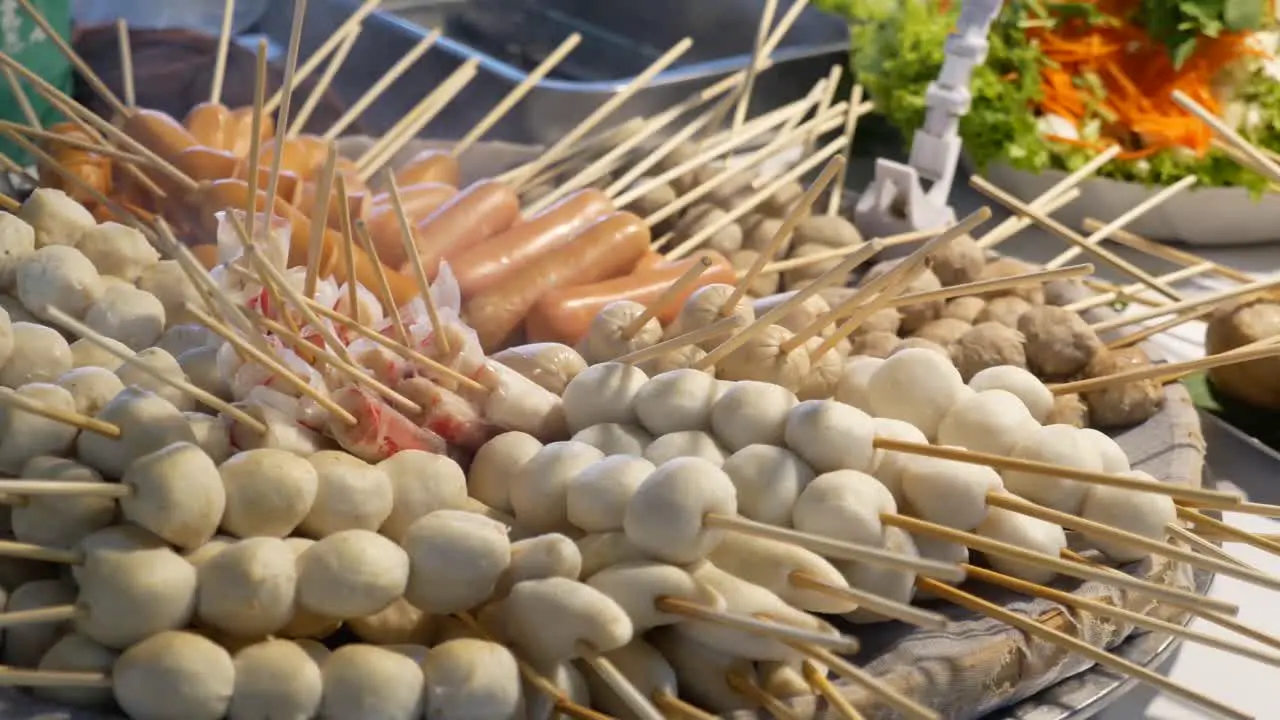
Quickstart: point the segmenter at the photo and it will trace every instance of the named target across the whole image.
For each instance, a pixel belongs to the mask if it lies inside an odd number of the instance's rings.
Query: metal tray
[[[542,144],[557,139],[685,35],[695,42],[686,55],[612,115],[607,125],[663,108],[748,65],[764,0],[649,0],[640,4],[578,0],[391,0],[365,21],[363,32],[333,84],[348,103],[358,97],[433,27],[442,30],[443,38],[361,116],[362,130],[375,134],[384,132],[425,94],[468,58],[480,58],[480,73],[423,134],[438,138],[459,138],[571,32],[578,32],[584,38],[578,48],[491,131],[490,139]],[[757,79],[751,112],[763,112],[802,96],[834,63],[844,63],[850,38],[844,20],[810,8],[804,11],[774,55],[776,64]],[[315,51],[357,6],[359,0],[311,0],[303,30],[301,58]],[[255,28],[279,47],[287,44],[291,19],[291,3],[274,2]],[[779,17],[791,2],[779,2]]]

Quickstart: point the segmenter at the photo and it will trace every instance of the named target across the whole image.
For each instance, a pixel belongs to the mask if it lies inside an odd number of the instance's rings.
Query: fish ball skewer
[[[722,466],[728,454],[709,433],[694,430],[669,433],[656,438],[645,447],[644,457],[654,464],[659,465],[673,459],[688,457],[696,457],[712,463],[717,466]]]
[[[838,470],[816,476],[804,489],[790,507],[790,523],[800,531],[838,540],[878,547],[884,543],[881,515],[896,513],[898,508],[895,499],[885,486],[868,474],[852,470]]]
[[[355,529],[377,531],[391,514],[394,500],[392,483],[386,472],[345,452],[325,450],[310,455],[306,459],[316,471],[318,482],[316,499],[298,528],[304,533],[316,537],[323,537],[342,530]]]
[[[725,599],[702,583],[697,582],[689,572],[677,566],[653,562],[636,562],[617,565],[600,571],[585,580],[586,584],[611,599],[625,612],[637,634],[643,633],[653,628],[683,622],[688,617],[669,601],[673,600],[693,604],[714,612],[722,611],[726,606]]]
[[[794,333],[777,325],[770,325],[762,328],[745,339],[739,347],[720,360],[718,367],[718,377],[730,380],[754,380],[775,383],[793,392],[798,392],[811,369],[808,351],[802,346],[787,350],[788,342],[794,338]]]
[[[634,322],[647,315],[647,308],[642,304],[626,300],[619,300],[608,304],[596,314],[579,346],[582,357],[589,364],[607,362],[626,354],[655,345],[663,339],[663,329],[657,318],[650,317],[632,332],[631,327]]]
[[[220,526],[229,534],[239,537],[286,537],[298,527],[311,510],[318,493],[319,475],[315,467],[304,458],[281,450],[263,448],[239,452],[222,463],[218,468],[226,494],[226,506]]]
[[[119,656],[119,652],[101,645],[81,634],[73,632],[63,636],[44,653],[37,667],[39,671],[109,673]],[[110,688],[92,687],[69,687],[51,686],[32,688],[37,696],[67,705],[83,707],[108,707],[114,702]]]
[[[546,578],[517,583],[504,601],[508,628],[517,647],[534,663],[550,663],[584,656],[584,650],[595,653],[606,652],[626,645],[634,637],[634,625],[625,610],[606,594],[586,584],[565,578]]]
[[[1054,395],[1034,374],[1024,368],[1010,365],[999,365],[978,372],[969,381],[968,386],[975,391],[1000,389],[1011,393],[1020,399],[1038,422],[1045,423],[1054,408]]]
[[[279,538],[257,537],[233,543],[199,566],[196,616],[205,625],[238,638],[259,638],[277,633],[292,617],[298,583],[298,570],[292,550]]]
[[[651,378],[637,392],[634,399],[634,408],[641,425],[655,436],[682,431],[704,431],[711,427],[711,408],[719,395],[716,378],[691,368],[671,371]]]
[[[56,384],[70,392],[75,403],[75,411],[83,415],[94,416],[113,398],[121,392],[125,386],[118,376],[111,371],[104,368],[93,366],[75,367],[57,378]]]
[[[916,573],[903,569],[857,562],[840,564],[850,587],[897,605],[908,605],[914,596],[917,578]],[[918,552],[910,534],[898,527],[886,527],[883,545],[885,549],[903,555],[918,557]],[[882,622],[893,618],[861,606],[845,617],[857,624]]]
[[[995,507],[989,507],[986,516],[975,530],[979,536],[1004,542],[1046,556],[1057,557],[1068,544],[1064,530],[1059,526],[1042,520]],[[1050,567],[1034,564],[992,553],[985,553],[987,560],[996,571],[1038,584],[1048,584],[1058,574]]]
[[[894,354],[882,363],[872,376],[868,389],[871,411],[874,416],[903,420],[915,425],[929,438],[936,437],[939,425],[948,410],[965,395],[972,392],[963,382],[959,373],[946,357],[923,349],[909,349]]]
[[[799,402],[794,392],[773,383],[747,380],[736,382],[715,401],[711,413],[711,428],[718,440],[728,449],[735,452],[753,444],[759,444],[780,446],[784,442],[786,422],[789,413]]]
[[[815,477],[814,470],[790,450],[770,445],[754,444],[745,447],[728,457],[721,468],[733,482],[737,492],[738,509],[741,515],[747,518],[772,525],[788,527],[792,524],[792,507],[802,492]]]
[[[511,562],[511,545],[504,525],[478,514],[455,510],[438,510],[414,522],[406,532],[401,542],[408,555],[410,564],[408,584],[403,594],[409,602],[425,612],[436,615],[460,612],[472,609],[491,597],[497,584]]]
[[[85,325],[107,338],[113,339],[138,352],[153,346],[159,339],[166,325],[164,307],[154,295],[127,285],[107,287],[86,312],[84,318]]]
[[[29,496],[12,509],[11,521],[13,534],[19,541],[49,547],[72,548],[86,536],[115,522],[118,510],[114,498],[89,495],[76,496]],[[56,482],[103,483],[103,478],[93,469],[70,460],[51,456],[37,456],[28,461],[22,468],[21,477]]]
[[[873,465],[874,453],[873,443],[875,428],[871,417],[857,408],[830,400],[806,400],[796,405],[788,414],[784,436],[788,446],[819,473],[842,469],[870,471]]]
[[[419,518],[439,509],[465,509],[468,504],[467,479],[461,467],[453,460],[446,456],[419,450],[403,450],[376,465],[390,478],[393,494],[392,511],[380,528],[380,533],[394,540],[400,538],[412,523]]]
[[[710,284],[696,290],[686,300],[666,334],[671,337],[691,332],[710,325],[725,318],[734,318],[733,328],[735,332],[752,324],[756,320],[753,305],[744,295],[733,307],[725,308],[726,304],[736,292],[735,286],[724,284]],[[698,343],[702,349],[708,351],[720,342],[717,338]]]
[[[572,441],[585,443],[597,448],[607,456],[628,455],[640,457],[653,439],[642,427],[613,423],[600,423],[583,429],[572,436]]]
[[[897,451],[877,447],[873,461],[872,475],[886,487],[901,506],[905,500],[902,487],[903,476],[917,456]],[[928,440],[918,428],[905,421],[883,418],[873,418],[877,438],[884,438],[920,444],[927,444]]]
[[[802,573],[813,581],[837,589],[848,589],[848,583],[835,566],[818,555],[793,545],[763,538],[730,533],[712,552],[708,559],[719,568],[741,579],[772,591],[791,606],[810,612],[839,615],[856,609],[857,603],[830,593],[817,592],[792,582],[796,573]]]
[[[437,625],[433,617],[425,614],[400,596],[385,608],[371,615],[345,620],[344,625],[363,641],[379,645],[411,644],[422,645],[429,645]]]
[[[67,245],[46,245],[22,259],[16,269],[16,294],[25,308],[44,321],[52,320],[48,312],[49,308],[56,308],[77,319],[82,318],[102,293],[102,282],[98,271],[83,253]]]
[[[619,455],[605,457],[583,468],[573,476],[568,485],[566,500],[568,521],[576,527],[588,533],[612,532],[622,530],[627,505],[636,489],[657,467],[645,458]]]
[[[468,475],[468,489],[471,496],[500,512],[511,512],[510,487],[513,479],[521,467],[542,449],[543,445],[537,438],[523,432],[513,431],[499,435],[485,443],[474,456]]]
[[[426,685],[424,691],[426,716],[440,720],[518,720],[525,717],[525,697],[517,660],[509,649],[497,643],[481,639],[459,638],[442,643],[432,648],[422,664]]]
[[[523,530],[539,533],[548,532],[571,531],[573,527],[568,517],[568,493],[574,477],[589,466],[605,457],[601,451],[584,443],[566,441],[549,444],[541,449],[520,468],[511,486],[510,497],[516,520]]]
[[[227,713],[228,720],[251,720],[270,717],[293,718],[314,717],[319,710],[322,694],[322,677],[319,665],[298,643],[288,640],[272,639],[240,649],[233,657],[235,683]]]
[[[591,366],[573,378],[565,388],[564,397],[564,410],[570,432],[575,433],[587,427],[602,423],[637,424],[634,405],[636,396],[649,378],[644,372],[633,366],[617,362],[607,362]]]
[[[109,401],[95,417],[120,429],[119,437],[108,437],[92,432],[81,432],[76,441],[76,452],[81,461],[103,473],[107,477],[120,477],[136,459],[176,442],[195,443],[195,436],[183,413],[170,402],[158,395],[135,387],[126,387],[123,391]]]
[[[751,660],[711,647],[669,627],[655,630],[647,638],[663,656],[677,673],[681,693],[697,705],[718,713],[727,713],[749,707],[752,703],[736,691],[726,680],[730,677],[755,677],[755,668]]]
[[[653,560],[651,556],[631,542],[623,531],[587,534],[575,541],[580,553],[582,562],[580,578],[588,578],[602,570],[619,564]]]
[[[1015,447],[1029,436],[1038,432],[1040,425],[1020,399],[1007,391],[997,389],[976,392],[960,398],[943,417],[939,425],[937,436],[937,444],[956,446],[980,452],[1007,456],[1013,454]]]
[[[914,514],[922,519],[959,530],[972,531],[984,521],[989,510],[987,498],[990,493],[1004,491],[1005,487],[1000,475],[994,470],[982,465],[960,463],[939,458],[913,457],[906,467],[902,485],[905,502],[911,507]]]
[[[369,530],[351,529],[334,533],[316,542],[297,557],[297,596],[299,605],[320,615],[337,619],[360,618],[379,612],[405,593],[410,580],[411,560],[407,552],[393,542]]]
[[[44,455],[62,456],[67,454],[75,444],[79,429],[66,423],[25,410],[4,398],[0,398],[0,471],[15,475],[30,459]],[[51,410],[69,413],[76,413],[76,402],[70,391],[60,386],[47,383],[28,383],[11,392],[29,402]]]
[[[46,578],[28,581],[16,586],[8,596],[4,616],[8,621],[34,611],[47,617],[43,621],[18,624],[6,623],[4,643],[0,656],[5,665],[19,667],[33,667],[56,644],[60,636],[72,626],[75,616],[74,604],[77,598],[77,587],[67,580]]]
[[[13,349],[0,371],[0,386],[15,388],[31,382],[52,382],[73,367],[73,359],[71,349],[64,337],[55,330],[42,324],[23,322],[13,322],[10,327]]]
[[[321,666],[322,694],[319,717],[346,718],[381,718],[387,720],[412,720],[423,716],[425,678],[421,669],[412,659],[391,650],[370,645],[352,644],[336,649]]]
[[[577,545],[565,535],[550,533],[521,540],[511,543],[511,561],[499,580],[494,597],[503,598],[516,583],[550,577],[560,577],[577,580],[582,574],[582,557]]]
[[[1068,425],[1050,425],[1037,428],[1014,447],[1010,457],[1048,463],[1059,466],[1093,472],[1102,472],[1102,460],[1093,442],[1076,428]],[[1004,483],[1010,492],[1042,505],[1071,514],[1078,514],[1090,486],[1074,480],[1037,473],[1027,473],[1006,469],[1002,474]]]

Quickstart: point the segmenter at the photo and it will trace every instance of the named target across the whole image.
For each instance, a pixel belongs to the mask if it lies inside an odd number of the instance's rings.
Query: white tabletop
[[[1263,720],[1280,717],[1280,668],[1191,643],[1182,643],[1159,670],[1170,678]],[[1209,449],[1209,463],[1219,478],[1227,478],[1253,501],[1280,504],[1280,456],[1273,457],[1219,428],[1210,418],[1205,420],[1205,432]],[[1280,593],[1219,576],[1214,581],[1210,596],[1240,605],[1238,620],[1280,638]],[[1101,720],[1189,720],[1208,717],[1204,711],[1140,686],[1097,715]],[[1206,258],[1260,276],[1280,271],[1280,246],[1245,248],[1187,248]],[[1066,248],[1060,240],[1031,229],[1001,245],[1000,251],[1032,261],[1046,261]],[[1156,339],[1173,361],[1203,355],[1204,323],[1194,321]],[[1280,557],[1242,544],[1227,544],[1224,549],[1264,573],[1280,576]],[[1225,513],[1225,522],[1251,532],[1280,533],[1280,522],[1264,518]],[[1119,253],[1154,273],[1166,273],[1177,267],[1151,260],[1135,252]],[[1244,643],[1264,647],[1202,620],[1193,620],[1192,628],[1211,634],[1225,636]],[[1228,285],[1207,279],[1178,285],[1189,294],[1210,291]],[[1121,278],[1093,258],[1081,257],[1078,262],[1096,262],[1100,275],[1116,281]],[[956,190],[961,195],[960,210],[977,206],[965,187]]]

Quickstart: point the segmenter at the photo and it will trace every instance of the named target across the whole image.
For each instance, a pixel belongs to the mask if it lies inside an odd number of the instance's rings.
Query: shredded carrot
[[[1221,114],[1222,108],[1212,89],[1219,73],[1241,59],[1264,55],[1248,43],[1249,33],[1224,33],[1215,38],[1201,36],[1192,55],[1176,70],[1167,47],[1148,36],[1144,29],[1130,23],[1140,0],[1083,0],[1116,22],[1090,23],[1077,19],[1060,18],[1052,27],[1026,27],[1027,36],[1037,42],[1050,64],[1041,73],[1042,98],[1036,110],[1043,114],[1055,114],[1081,125],[1092,106],[1110,119],[1104,125],[1101,146],[1118,143],[1126,150],[1120,157],[1140,158],[1171,147],[1186,147],[1201,156],[1210,149],[1212,130],[1171,101],[1171,92],[1181,90],[1212,112]],[[1072,80],[1084,76],[1097,77],[1106,95],[1098,100],[1091,89],[1079,87]],[[1057,142],[1068,142],[1062,138],[1052,138]]]

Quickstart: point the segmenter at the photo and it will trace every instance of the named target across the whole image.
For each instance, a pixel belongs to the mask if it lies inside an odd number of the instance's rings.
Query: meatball
[[[863,238],[855,226],[842,216],[821,214],[804,217],[797,226],[795,232],[795,240],[798,245],[816,244],[829,248],[841,248],[863,244]]]
[[[850,349],[850,356],[864,355],[879,358],[887,358],[902,342],[896,334],[882,331],[875,331],[855,338]]]
[[[984,252],[972,237],[966,234],[955,238],[931,256],[933,271],[944,286],[951,286],[977,281],[986,267]]]
[[[1025,338],[1025,348],[1029,368],[1042,378],[1066,378],[1081,372],[1103,348],[1103,344],[1089,325],[1077,314],[1059,307],[1042,305],[1031,308],[1018,320],[1018,329]]]
[[[1002,365],[1011,365],[1027,368],[1027,359],[1024,347],[1024,338],[1017,330],[996,322],[985,322],[972,327],[951,346],[952,359],[966,383],[979,372],[987,368]]]
[[[1010,295],[994,298],[988,301],[975,318],[975,324],[986,322],[997,322],[1012,328],[1017,328],[1018,320],[1032,307],[1031,303],[1020,297]]]
[[[930,321],[940,318],[945,305],[945,300],[935,300],[898,307],[902,318],[900,332],[910,335]],[[928,269],[922,269],[899,294],[906,295],[940,289],[942,284],[937,275]],[[880,263],[871,268],[863,279],[861,285],[865,284],[889,271],[901,261],[894,260]]]
[[[793,181],[783,185],[763,202],[761,208],[766,213],[775,217],[784,217],[789,213],[796,202],[803,194],[805,190],[804,186],[798,181]]]
[[[988,263],[982,271],[978,279],[983,280],[990,280],[1027,274],[1038,271],[1037,267],[1023,261],[1012,258],[1003,257]],[[1020,287],[988,293],[985,297],[992,298],[1010,295],[1022,298],[1033,305],[1042,305],[1045,301],[1043,288],[1039,285],[1026,285]]]
[[[977,324],[977,318],[986,306],[986,301],[979,297],[973,296],[963,296],[949,300],[943,310],[942,317],[958,319],[970,324]]]
[[[673,232],[676,236],[672,248],[716,224],[721,223],[728,213],[713,204],[696,205],[687,212],[676,225]],[[731,222],[722,227],[704,241],[698,248],[714,250],[727,256],[741,249],[743,245],[743,232],[738,224]]]
[[[842,258],[836,257],[815,262],[788,270],[783,272],[783,287],[788,290],[795,290],[837,266],[842,262]],[[792,251],[790,258],[802,258],[829,252],[831,248],[815,244],[799,245]]]
[[[677,195],[674,189],[668,184],[661,184],[652,187],[646,192],[636,198],[625,209],[641,217],[647,217],[669,205],[677,199]],[[652,178],[642,177],[635,182],[636,187],[648,184]]]
[[[1093,426],[1100,428],[1123,428],[1138,425],[1156,414],[1163,406],[1164,394],[1160,383],[1156,378],[1109,385],[1105,388],[1083,393],[1083,399]],[[1087,377],[1100,377],[1153,365],[1151,360],[1141,348],[1133,347],[1112,351],[1104,351],[1097,354],[1084,370]]]
[[[1205,341],[1205,352],[1211,355],[1231,350],[1248,344],[1280,335],[1280,302],[1252,298],[1216,310],[1209,318]],[[1216,390],[1249,404],[1267,409],[1280,410],[1280,357],[1269,357],[1250,361],[1225,365],[1208,370],[1208,376]]]
[[[778,292],[780,284],[780,277],[778,273],[762,272],[756,276],[748,287],[747,294],[752,297],[764,297]],[[731,262],[735,270],[741,273],[747,272],[758,259],[759,254],[756,250],[742,249],[732,254]]]
[[[761,215],[750,215],[739,221],[744,231],[743,248],[760,252],[767,247],[783,224],[782,219]],[[777,257],[784,257],[788,255],[794,240],[794,235],[787,238],[777,250]]]
[[[871,314],[854,330],[853,337],[855,338],[875,332],[886,332],[896,336],[900,330],[902,322],[902,316],[896,308],[888,307],[876,311]]]
[[[1079,394],[1072,393],[1054,396],[1053,407],[1043,423],[1045,425],[1062,424],[1082,428],[1089,426],[1089,410]]]
[[[968,332],[972,327],[969,323],[951,318],[939,318],[926,324],[914,333],[913,337],[932,341],[950,351],[952,345]]]
[[[930,350],[950,359],[950,352],[945,348],[934,341],[918,337],[912,337],[901,340],[889,355],[896,354],[906,349],[915,348]]]

